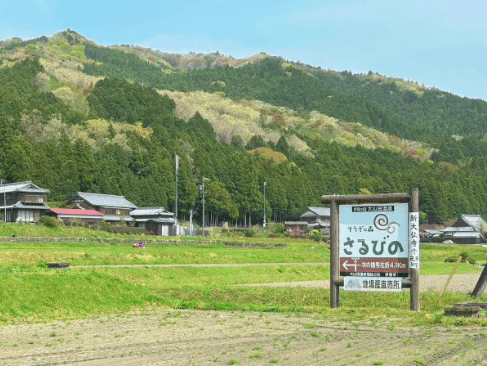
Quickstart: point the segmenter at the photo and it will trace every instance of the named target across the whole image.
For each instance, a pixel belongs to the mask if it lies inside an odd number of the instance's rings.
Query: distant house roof
[[[453,234],[454,239],[455,238],[482,238],[482,234],[478,232],[457,232]]]
[[[486,224],[482,217],[478,215],[461,215],[459,219],[451,226],[441,230],[441,235],[445,237],[464,238],[478,238],[482,237],[482,227]]]
[[[103,218],[104,220],[109,221],[122,221],[122,217],[114,215],[104,215]],[[124,216],[123,219],[123,221],[133,221],[134,219],[132,217],[128,216]]]
[[[321,216],[329,217],[331,214],[330,208],[320,207],[308,207],[306,211],[300,216],[301,218],[306,217],[313,217],[318,216],[323,217]]]
[[[150,222],[161,223],[174,224],[175,222],[174,218],[158,218],[156,219],[138,220],[136,221],[139,222]]]
[[[486,223],[482,218],[480,215],[461,215],[461,218],[472,227],[479,231],[481,231],[482,228]]]
[[[12,205],[8,206],[0,206],[0,209],[14,209],[12,208],[19,209],[28,209],[32,210],[33,209],[44,210],[48,210],[51,208],[50,207],[43,203],[39,204],[38,203],[34,204],[24,204],[20,201],[18,201],[18,202]]]
[[[101,213],[95,210],[72,209],[52,209],[50,210],[58,215],[81,216],[101,216],[99,217],[105,216]]]
[[[286,221],[283,223],[287,226],[306,226],[309,224],[305,221]]]
[[[78,196],[93,206],[98,207],[115,208],[119,208],[134,209],[138,207],[129,201],[123,196],[119,196],[103,194],[91,193],[82,192],[78,192],[76,196],[70,199],[70,202]]]
[[[154,208],[138,208],[130,212],[130,215],[134,217],[137,216],[174,216],[174,213],[165,210],[164,207],[158,207]]]
[[[24,182],[5,184],[0,184],[0,193],[6,192],[7,193],[11,192],[34,193],[49,193],[49,191],[50,190],[41,188],[34,184],[30,181],[26,181]]]

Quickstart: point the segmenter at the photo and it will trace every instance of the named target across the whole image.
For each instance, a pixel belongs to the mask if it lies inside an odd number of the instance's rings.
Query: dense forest
[[[71,30],[50,38],[0,43],[0,177],[10,182],[31,180],[41,187],[50,189],[50,200],[62,204],[78,191],[121,194],[139,206],[163,206],[173,211],[175,202],[175,155],[179,155],[178,187],[180,219],[185,220],[191,210],[201,211],[201,192],[199,188],[205,176],[206,206],[212,223],[227,221],[246,225],[261,223],[264,213],[264,181],[267,221],[296,220],[308,205],[320,205],[320,196],[326,194],[355,194],[365,190],[376,193],[409,191],[413,186],[420,188],[420,205],[425,218],[431,222],[439,222],[463,214],[487,214],[487,105],[484,101],[469,99],[370,73],[366,75],[325,71],[271,57],[238,68],[227,66],[185,71],[171,70],[167,62],[147,62],[134,53],[96,46]],[[187,120],[176,117],[177,104],[172,99],[156,90],[217,93],[233,100],[256,100],[293,109],[306,121],[314,110],[344,122],[356,122],[405,139],[420,141],[435,149],[428,158],[419,158],[417,151],[399,152],[379,147],[350,146],[326,139],[322,135],[305,133],[299,126],[282,128],[279,123],[262,126],[281,136],[275,143],[256,135],[247,140],[236,134],[224,142],[216,132],[212,123],[197,113]],[[306,155],[287,142],[294,136],[305,142],[310,150]],[[265,151],[279,152],[280,160],[269,158]]]

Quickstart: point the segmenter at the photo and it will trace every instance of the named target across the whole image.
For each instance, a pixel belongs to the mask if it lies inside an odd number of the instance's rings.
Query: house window
[[[17,221],[28,222],[34,222],[34,211],[32,210],[18,210],[17,213]]]

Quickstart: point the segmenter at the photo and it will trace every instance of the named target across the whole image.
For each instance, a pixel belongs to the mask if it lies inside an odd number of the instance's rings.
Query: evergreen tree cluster
[[[85,98],[90,106],[87,116],[75,112],[53,94],[39,86],[36,76],[45,70],[37,60],[28,60],[0,70],[0,177],[10,182],[30,180],[51,191],[51,200],[65,201],[78,191],[123,195],[139,206],[163,206],[174,211],[175,199],[175,154],[180,156],[178,187],[180,219],[187,218],[191,210],[196,211],[196,219],[201,221],[201,184],[205,176],[207,217],[216,222],[227,221],[251,224],[262,223],[264,204],[263,186],[266,181],[266,220],[296,219],[309,205],[319,205],[321,194],[355,194],[364,189],[374,193],[407,192],[414,186],[420,188],[420,207],[432,221],[440,221],[466,213],[487,214],[487,144],[484,139],[487,129],[487,103],[458,97],[435,90],[423,90],[422,94],[400,88],[394,83],[357,76],[347,72],[340,74],[283,65],[283,59],[268,58],[262,62],[237,68],[223,67],[185,72],[163,73],[161,69],[141,60],[134,54],[87,44],[84,53],[91,60],[84,65],[84,73],[106,77],[98,82]],[[187,121],[176,118],[174,101],[153,89],[218,92],[235,99],[256,99],[293,109],[305,116],[313,109],[344,121],[359,122],[396,135],[427,142],[438,149],[429,162],[379,148],[374,150],[328,142],[318,136],[298,136],[311,147],[312,155],[303,155],[294,150],[286,137],[299,132],[288,130],[275,145],[256,134],[245,147],[238,135],[228,144],[219,140],[210,122],[197,113]],[[103,119],[111,122],[109,134],[113,140],[116,135],[113,125],[123,121],[152,131],[148,138],[132,132],[124,132],[127,148],[110,142],[94,148],[83,138],[62,133],[40,141],[26,133],[21,122],[26,113],[34,113],[44,124],[56,117],[68,126],[85,124],[89,120]],[[268,147],[287,156],[278,162],[250,150]]]

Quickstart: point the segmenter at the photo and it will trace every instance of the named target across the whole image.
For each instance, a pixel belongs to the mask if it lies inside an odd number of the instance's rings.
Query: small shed
[[[308,223],[305,221],[285,221],[284,223],[286,232],[290,234],[294,234],[297,237],[302,237],[307,233]]]
[[[151,232],[155,235],[162,236],[174,236],[174,219],[170,220],[166,219],[149,219],[145,222],[144,226],[147,231]]]
[[[50,215],[56,217],[61,220],[66,224],[73,224],[73,222],[81,222],[85,225],[89,225],[90,226],[95,225],[101,228],[102,224],[102,221],[104,217],[103,213],[99,212],[95,210],[73,209],[50,209]]]

